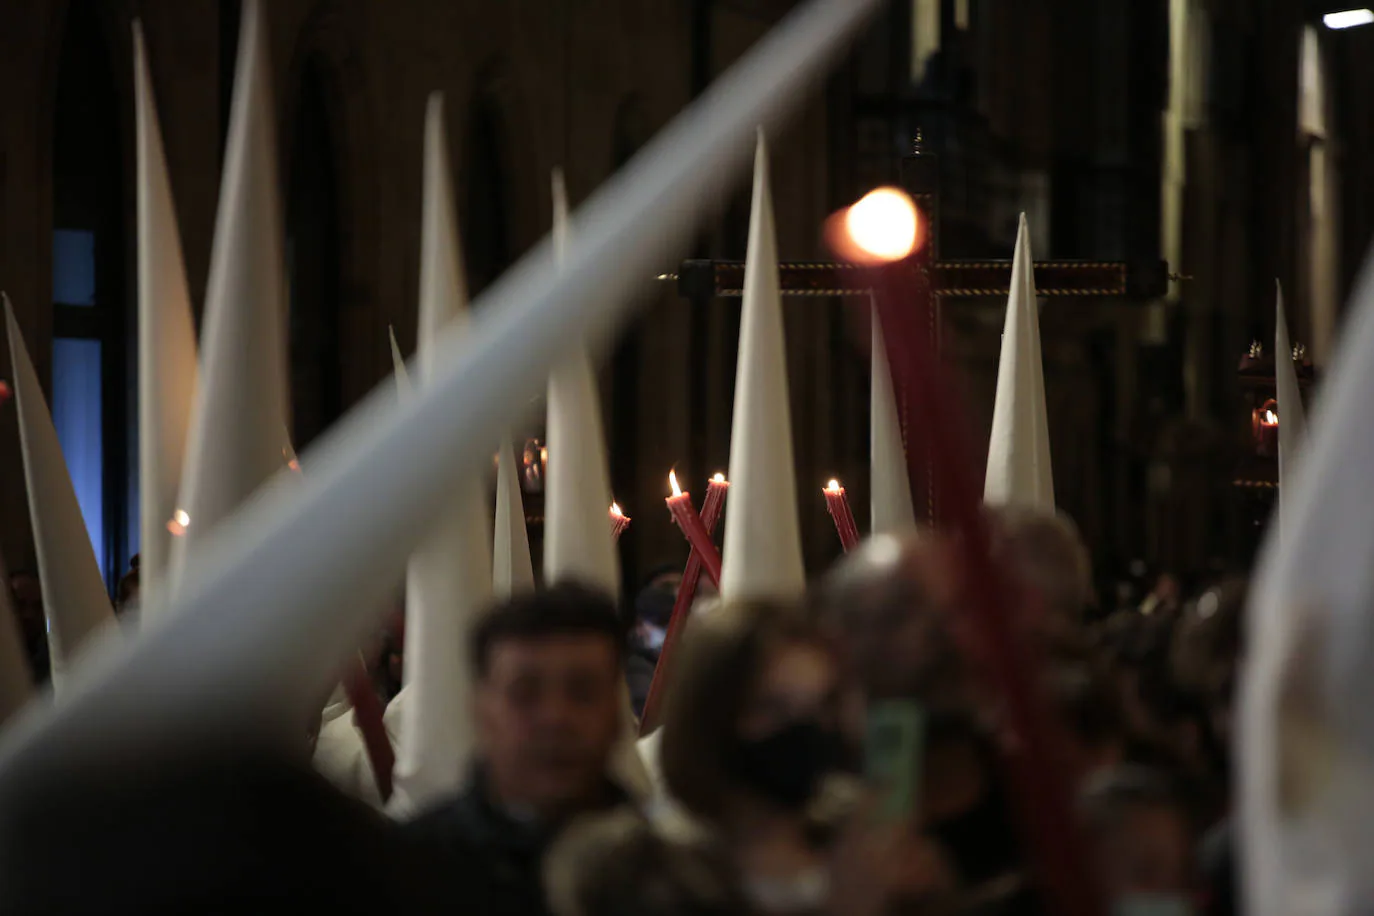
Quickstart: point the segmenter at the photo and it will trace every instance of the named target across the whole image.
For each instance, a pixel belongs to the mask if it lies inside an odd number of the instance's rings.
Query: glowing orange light
[[[624,516],[622,509],[616,502],[613,502],[610,507],[610,511],[611,515],[617,518],[623,518]]]
[[[172,518],[167,524],[167,529],[175,536],[183,536],[186,532],[190,523],[190,518],[188,513],[181,509],[177,509],[174,513]]]
[[[825,489],[826,492],[833,493],[839,493],[842,489],[837,479],[831,479]]]
[[[718,472],[713,476],[713,482],[718,483],[725,483],[726,481],[725,474]]]
[[[845,257],[857,263],[876,265],[900,260],[912,254],[925,240],[920,212],[908,194],[897,188],[883,187],[872,191],[841,213],[833,228],[834,243]]]
[[[1266,409],[1263,420],[1262,422],[1267,425],[1278,425],[1279,421],[1277,414],[1271,409]]]
[[[673,497],[682,497],[682,492],[679,486],[674,470],[670,470],[669,478],[669,482],[672,492]]]

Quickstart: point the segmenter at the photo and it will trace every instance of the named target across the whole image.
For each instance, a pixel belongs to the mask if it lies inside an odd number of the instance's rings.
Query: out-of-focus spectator
[[[622,729],[624,625],[609,595],[564,583],[538,593],[516,597],[492,609],[475,625],[470,645],[476,682],[473,708],[479,759],[467,789],[404,826],[419,855],[435,854],[447,860],[449,871],[445,908],[451,912],[540,914],[546,912],[540,868],[549,845],[572,819],[581,814],[610,809],[627,801],[624,791],[606,777],[611,751]]]
[[[842,678],[838,659],[817,625],[798,607],[779,604],[727,604],[692,622],[676,661],[662,729],[661,764],[665,784],[687,811],[713,829],[735,860],[746,895],[758,910],[773,913],[808,913],[823,910],[830,896],[827,854],[808,814],[827,778],[853,764],[853,752],[841,731]]]
[[[1165,777],[1144,767],[1127,767],[1100,774],[1086,785],[1079,798],[1079,813],[1095,856],[1096,874],[1114,912],[1191,913],[1197,888],[1193,866],[1193,829],[1187,809]]]
[[[549,852],[544,870],[551,908],[555,916],[747,916],[752,912],[737,882],[733,868],[724,851],[708,843],[691,843],[667,839],[634,812],[623,811],[587,818],[573,824]]]
[[[626,657],[626,678],[635,715],[641,716],[650,690],[662,650],[681,578],[681,572],[677,567],[663,566],[650,575],[646,583],[636,596],[633,608],[634,617]]]

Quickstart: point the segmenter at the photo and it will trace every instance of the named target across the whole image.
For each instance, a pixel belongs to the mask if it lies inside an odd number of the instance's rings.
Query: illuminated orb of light
[[[918,247],[921,231],[919,213],[912,199],[898,188],[884,187],[871,191],[847,210],[844,217],[844,229],[855,249],[867,258],[877,262],[897,261],[908,256]]]

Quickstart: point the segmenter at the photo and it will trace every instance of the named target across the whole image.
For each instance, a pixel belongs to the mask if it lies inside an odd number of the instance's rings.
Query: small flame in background
[[[1279,421],[1278,415],[1271,409],[1266,409],[1262,422],[1268,425],[1278,425]]]
[[[613,502],[610,507],[610,511],[611,515],[617,518],[623,518],[624,514],[620,506],[615,502]]]
[[[720,472],[716,472],[713,477],[713,482],[718,483],[725,483],[726,479],[724,474]]]
[[[681,497],[682,493],[675,474],[675,470],[670,470],[669,478],[669,482],[672,492],[672,497]]]
[[[831,479],[825,489],[827,492],[834,493],[839,493],[842,489],[837,479]]]
[[[183,536],[186,532],[190,523],[190,517],[188,513],[181,509],[177,509],[173,514],[172,518],[167,524],[167,529],[175,536]]]

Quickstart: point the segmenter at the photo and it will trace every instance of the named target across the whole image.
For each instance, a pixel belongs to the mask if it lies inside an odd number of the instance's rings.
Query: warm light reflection
[[[837,479],[831,479],[828,483],[827,487],[825,488],[826,492],[833,493],[839,493],[842,489]]]
[[[675,470],[670,470],[669,481],[673,497],[681,497],[682,493],[675,474]]]
[[[847,243],[848,255],[852,260],[869,263],[883,263],[897,261],[910,255],[919,246],[921,229],[919,211],[909,195],[897,188],[883,187],[870,192],[844,212],[843,228]]]
[[[713,482],[718,483],[725,483],[726,479],[723,473],[718,472],[713,475]]]
[[[616,502],[613,502],[610,507],[610,514],[617,518],[623,518],[624,514],[621,508]]]
[[[175,536],[183,536],[186,532],[190,523],[190,517],[188,513],[181,509],[177,509],[174,513],[172,518],[167,524],[167,529]]]
[[[1271,409],[1266,409],[1262,422],[1266,425],[1278,425],[1279,421],[1277,414]]]

